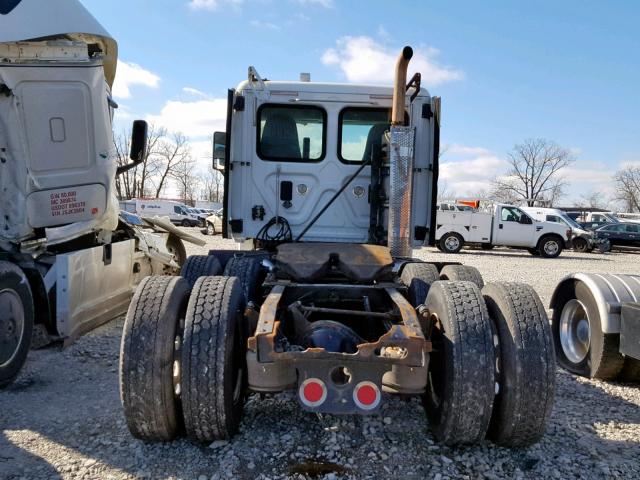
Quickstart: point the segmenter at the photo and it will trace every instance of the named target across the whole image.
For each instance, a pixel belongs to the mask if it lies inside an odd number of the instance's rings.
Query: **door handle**
[[[499,224],[499,229],[503,229],[503,224]]]

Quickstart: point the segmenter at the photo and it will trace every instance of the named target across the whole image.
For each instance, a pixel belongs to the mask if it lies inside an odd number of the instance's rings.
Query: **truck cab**
[[[179,268],[177,252],[184,252],[179,231],[172,233],[162,226],[162,235],[155,234],[161,227],[133,224],[120,215],[115,186],[116,175],[136,166],[143,158],[146,147],[146,121],[135,121],[131,145],[130,164],[117,166],[111,125],[115,103],[110,95],[117,64],[117,43],[77,0],[15,0],[0,2],[0,388],[12,383],[26,359],[35,328],[42,343],[59,340],[68,344],[80,335],[125,312],[136,286],[148,273],[175,273]]]
[[[389,189],[388,160],[382,160],[383,133],[389,129],[392,99],[392,87],[323,83],[306,81],[288,82],[264,80],[250,67],[248,79],[229,92],[226,162],[228,188],[225,186],[225,236],[240,241],[267,240],[277,229],[276,222],[284,223],[293,238],[311,242],[353,242],[381,244],[385,242],[388,207],[384,191]],[[405,116],[410,127],[415,129],[415,143],[406,146],[406,153],[416,149],[411,206],[405,213],[411,216],[411,245],[420,246],[427,242],[432,231],[432,201],[423,201],[434,196],[434,179],[437,175],[438,130],[435,117],[440,102],[417,84],[409,88],[404,99]],[[217,143],[216,149],[225,147]]]

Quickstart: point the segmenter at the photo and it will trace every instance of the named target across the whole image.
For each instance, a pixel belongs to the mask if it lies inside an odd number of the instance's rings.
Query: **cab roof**
[[[264,80],[264,90],[270,92],[285,92],[293,94],[301,93],[326,94],[365,95],[372,95],[391,98],[393,93],[393,86],[388,86],[359,84],[343,83],[286,81],[278,81]],[[261,86],[259,81],[254,81],[250,82],[246,80],[239,84],[236,90],[240,93],[247,90],[260,90]],[[421,88],[418,96],[422,98],[426,98],[430,97],[429,93],[426,88]],[[410,88],[409,92],[415,91]]]
[[[10,43],[30,41],[61,39],[73,40],[97,45],[102,53],[105,77],[111,87],[115,77],[118,53],[117,43],[112,37],[78,0],[0,0],[0,43]]]

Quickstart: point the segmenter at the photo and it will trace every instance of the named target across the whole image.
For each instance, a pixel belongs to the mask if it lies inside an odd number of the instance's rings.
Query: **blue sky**
[[[191,137],[194,154],[205,162],[208,132],[223,128],[226,91],[245,78],[248,65],[254,65],[262,75],[273,79],[296,80],[301,72],[311,72],[312,81],[390,83],[390,63],[403,44],[413,45],[416,55],[412,64],[419,67],[432,94],[443,97],[442,139],[449,147],[443,158],[443,175],[450,189],[461,195],[474,193],[505,169],[504,157],[514,144],[530,137],[546,137],[575,152],[577,162],[564,174],[571,183],[567,200],[578,198],[581,192],[600,191],[609,194],[612,190],[611,174],[623,164],[640,162],[640,95],[637,90],[640,85],[640,2],[622,1],[451,2],[417,1],[259,0],[81,0],[118,41],[121,61],[114,91],[121,106],[117,129],[135,117],[147,118]]]

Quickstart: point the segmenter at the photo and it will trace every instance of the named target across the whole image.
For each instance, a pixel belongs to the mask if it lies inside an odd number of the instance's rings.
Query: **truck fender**
[[[621,329],[621,307],[623,303],[640,301],[640,275],[625,275],[582,273],[573,273],[563,278],[554,291],[550,303],[550,309],[563,309],[567,290],[576,283],[581,282],[586,285],[595,299],[601,321],[603,333],[619,333]]]

